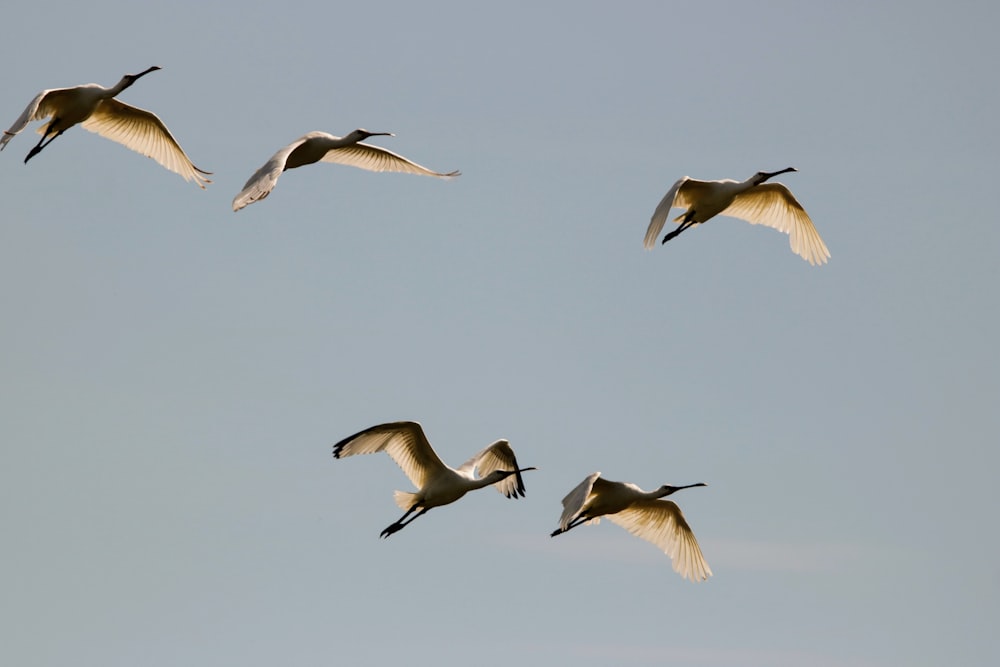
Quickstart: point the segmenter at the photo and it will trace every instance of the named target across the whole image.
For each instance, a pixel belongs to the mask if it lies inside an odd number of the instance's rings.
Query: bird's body
[[[695,582],[705,580],[712,574],[693,533],[676,503],[661,499],[681,489],[705,485],[701,483],[681,486],[665,485],[649,493],[633,484],[602,479],[599,471],[588,476],[562,500],[564,509],[560,518],[560,527],[551,533],[553,537],[584,523],[598,523],[602,516],[623,527],[632,534],[656,545],[671,558],[674,570],[683,577]]]
[[[415,492],[395,491],[395,502],[406,513],[382,532],[381,537],[388,537],[431,509],[454,502],[470,491],[492,485],[509,499],[524,496],[525,490],[521,472],[536,468],[519,468],[513,451],[507,440],[498,440],[475,455],[456,469],[444,464],[430,445],[419,422],[401,421],[374,426],[347,437],[333,446],[333,456],[337,458],[385,451],[397,463],[419,491]],[[407,522],[403,521],[414,512],[418,513]]]
[[[113,98],[141,77],[160,68],[154,66],[138,74],[126,74],[115,86],[108,88],[95,84],[87,84],[69,88],[42,90],[29,104],[21,115],[0,139],[0,150],[30,122],[50,118],[49,122],[41,126],[38,131],[43,137],[26,156],[25,163],[68,129],[80,123],[84,129],[100,135],[155,160],[163,166],[202,187],[211,181],[204,177],[210,173],[197,168],[187,156],[161,120],[151,112],[125,104]]]
[[[745,181],[724,180],[704,181],[683,177],[673,185],[658,205],[650,221],[644,241],[644,248],[654,248],[656,240],[665,225],[670,209],[675,207],[687,210],[675,219],[680,227],[664,236],[663,244],[691,226],[703,223],[720,214],[739,218],[754,224],[762,224],[789,234],[791,249],[813,265],[826,263],[830,254],[809,217],[787,187],[780,183],[765,183],[770,177],[796,169],[789,168],[776,172],[759,172]]]
[[[322,161],[347,165],[378,172],[400,172],[446,178],[458,176],[461,172],[437,173],[388,150],[359,142],[371,136],[394,136],[390,133],[376,132],[356,129],[343,138],[317,131],[308,133],[278,151],[248,179],[241,192],[234,198],[232,206],[234,211],[267,197],[276,185],[278,179],[283,171]]]

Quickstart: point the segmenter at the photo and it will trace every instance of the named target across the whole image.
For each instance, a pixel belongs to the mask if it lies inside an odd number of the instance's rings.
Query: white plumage
[[[525,489],[521,473],[535,468],[519,468],[514,453],[507,440],[498,440],[476,454],[456,469],[444,464],[430,445],[420,424],[416,422],[402,421],[373,426],[348,437],[333,446],[333,457],[338,458],[384,451],[397,463],[418,490],[414,492],[395,491],[394,497],[397,504],[406,514],[382,531],[381,537],[388,537],[431,509],[454,502],[470,491],[492,485],[501,493],[510,498],[524,497]],[[409,521],[403,523],[407,516],[419,510]]]
[[[559,528],[552,532],[553,537],[584,523],[599,523],[602,516],[623,527],[635,536],[655,544],[671,558],[674,570],[684,578],[697,582],[706,579],[713,574],[703,556],[694,534],[676,503],[660,499],[681,489],[706,485],[702,483],[680,486],[666,485],[647,493],[634,484],[604,480],[598,471],[588,476],[562,500],[563,508]]]
[[[459,176],[460,172],[439,173],[426,168],[408,159],[381,147],[357,143],[371,136],[394,136],[390,133],[356,129],[343,138],[317,131],[308,133],[278,151],[259,169],[253,174],[233,201],[233,210],[237,211],[246,206],[267,197],[276,185],[279,177],[283,171],[318,162],[337,163],[377,172],[397,172],[448,178]]]
[[[38,129],[43,139],[26,155],[25,163],[73,125],[81,124],[83,128],[118,143],[155,161],[189,181],[193,181],[202,188],[211,181],[204,177],[210,173],[197,168],[188,157],[162,121],[152,112],[128,105],[113,98],[141,77],[161,68],[154,66],[137,74],[127,74],[114,86],[109,89],[93,83],[69,88],[43,90],[32,100],[21,115],[0,139],[0,150],[31,122],[51,117],[50,121]]]
[[[779,174],[796,170],[790,167],[776,172],[759,172],[742,182],[732,180],[704,181],[683,177],[674,184],[659,203],[650,221],[644,241],[644,248],[653,248],[657,238],[664,226],[671,208],[683,208],[687,210],[675,219],[681,226],[666,235],[661,243],[665,243],[690,227],[702,223],[720,214],[767,226],[788,234],[792,251],[813,265],[825,263],[831,255],[806,212],[787,187],[780,183],[765,183],[770,178]]]

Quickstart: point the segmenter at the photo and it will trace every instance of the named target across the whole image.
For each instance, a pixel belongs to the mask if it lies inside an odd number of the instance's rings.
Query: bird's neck
[[[116,85],[111,88],[107,90],[107,97],[114,97],[130,86],[134,81],[127,77],[123,77]]]
[[[474,485],[473,489],[483,488],[491,485],[496,484],[517,473],[517,471],[509,471],[502,475],[491,475],[486,477],[473,480]]]
[[[470,488],[474,490],[487,487],[497,483],[504,478],[495,478],[487,477],[483,478],[473,479],[471,483]]]

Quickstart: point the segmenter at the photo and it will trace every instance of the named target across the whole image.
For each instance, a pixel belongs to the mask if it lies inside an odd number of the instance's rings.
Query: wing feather
[[[60,100],[66,97],[72,89],[55,89],[43,90],[34,97],[11,127],[5,131],[0,139],[0,150],[2,150],[11,139],[20,132],[31,122],[49,117],[58,106]],[[39,132],[43,134],[47,125],[39,127]]]
[[[590,496],[594,485],[600,477],[601,472],[594,472],[588,476],[565,496],[562,501],[563,508],[564,508],[559,520],[560,529],[565,531],[570,523],[580,514]]]
[[[188,181],[193,181],[203,189],[210,180],[204,177],[210,173],[197,168],[191,161],[162,121],[151,112],[128,105],[113,98],[102,100],[90,117],[81,123],[84,129],[98,134],[156,161],[164,167],[178,174]]]
[[[362,143],[358,143],[349,146],[333,149],[327,152],[321,161],[346,165],[377,172],[396,172],[430,176],[444,178],[452,178],[460,175],[459,171],[444,173],[435,172],[393,152],[383,148]]]
[[[686,175],[674,183],[664,196],[656,208],[651,218],[644,240],[644,249],[651,249],[655,247],[656,241],[664,226],[669,214],[670,209],[674,207],[676,196],[681,186],[689,179]]]
[[[252,203],[266,198],[275,187],[279,177],[285,169],[288,157],[291,153],[308,139],[308,134],[279,150],[261,167],[248,179],[240,193],[233,200],[232,207],[234,212],[239,210]]]
[[[520,470],[514,453],[507,440],[502,439],[495,442],[476,454],[458,468],[459,472],[477,472],[480,478],[485,477],[497,470]],[[521,473],[519,472],[493,485],[498,491],[509,498],[523,497],[526,493]]]
[[[683,577],[695,582],[706,579],[713,574],[703,556],[694,534],[676,503],[660,499],[643,499],[633,503],[626,509],[614,514],[607,514],[606,518],[616,524],[621,526],[637,537],[652,543],[662,550],[671,558],[673,569]]]
[[[708,190],[709,182],[692,179],[686,176],[678,180],[668,191],[656,208],[649,224],[644,241],[644,248],[651,249],[655,247],[657,239],[669,217],[669,213],[672,208],[681,208],[688,209]],[[682,219],[683,215],[676,220]]]
[[[433,473],[446,468],[428,441],[420,424],[416,422],[402,421],[373,426],[348,437],[334,445],[333,454],[335,458],[343,458],[354,455],[369,454],[385,451],[397,464],[416,487],[423,488]]]
[[[732,202],[721,214],[741,219],[754,224],[761,224],[789,234],[791,250],[813,265],[826,263],[830,254],[810,218],[788,188],[783,183],[762,183],[736,196]]]

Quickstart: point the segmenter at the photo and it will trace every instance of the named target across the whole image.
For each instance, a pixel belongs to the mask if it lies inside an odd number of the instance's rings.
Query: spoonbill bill
[[[634,535],[656,545],[671,558],[674,571],[693,582],[703,581],[713,574],[704,558],[694,534],[676,503],[660,499],[682,489],[707,485],[700,483],[678,486],[664,485],[653,491],[647,492],[633,484],[602,479],[599,471],[588,476],[562,500],[563,508],[559,527],[550,534],[552,538],[584,523],[599,523],[602,516],[624,528]]]
[[[153,66],[137,74],[125,74],[115,86],[108,88],[92,83],[69,88],[50,89],[39,92],[15,122],[0,138],[0,150],[30,122],[51,117],[48,123],[39,127],[38,131],[43,137],[26,155],[25,163],[68,129],[76,124],[154,160],[169,170],[178,174],[188,181],[193,181],[202,188],[211,181],[204,176],[212,174],[195,167],[165,125],[154,113],[120,102],[115,97],[142,77],[161,68]]]
[[[383,530],[379,537],[387,538],[433,508],[449,504],[459,499],[470,491],[492,485],[508,498],[517,498],[526,494],[521,472],[537,469],[533,467],[519,468],[514,453],[507,440],[500,439],[476,454],[456,469],[443,463],[429,443],[420,424],[412,421],[401,421],[373,426],[348,437],[333,446],[333,456],[337,459],[360,454],[368,454],[385,451],[397,464],[418,488],[417,492],[394,491],[395,502],[405,513],[401,518]],[[411,519],[403,523],[415,511]]]
[[[665,243],[690,227],[705,222],[720,214],[771,227],[789,235],[791,250],[813,265],[826,263],[830,254],[806,212],[787,187],[780,183],[766,183],[771,178],[782,173],[798,171],[791,167],[775,172],[758,172],[741,183],[730,179],[711,181],[694,180],[686,176],[674,183],[656,208],[649,224],[644,241],[644,248],[652,249],[666,221],[671,208],[687,208],[673,221],[680,223],[678,228],[666,234],[661,243]]]
[[[275,186],[279,177],[283,171],[318,162],[336,163],[377,172],[399,172],[445,178],[457,177],[461,172],[438,173],[386,149],[358,142],[372,136],[395,136],[386,132],[372,132],[362,129],[356,129],[343,138],[317,131],[308,133],[278,151],[259,169],[248,180],[241,191],[234,199],[232,204],[234,212],[268,196]]]

